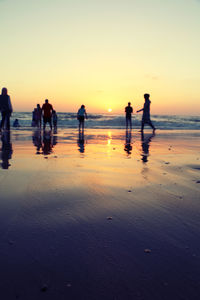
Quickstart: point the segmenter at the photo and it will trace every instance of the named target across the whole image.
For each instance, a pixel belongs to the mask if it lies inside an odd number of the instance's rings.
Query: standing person
[[[37,116],[37,108],[33,108],[35,109],[32,111],[32,121],[31,126],[34,127],[36,126],[37,121],[36,117],[37,118],[36,114]]]
[[[85,105],[81,105],[81,107],[78,111],[77,114],[77,118],[79,121],[79,132],[81,129],[81,127],[83,131],[84,129],[84,122],[85,116],[87,120],[87,114],[85,109]]]
[[[144,125],[147,124],[152,127],[154,133],[156,129],[152,123],[150,117],[150,107],[151,101],[149,100],[150,96],[150,94],[144,94],[145,104],[144,102],[144,107],[141,109],[137,111],[137,113],[141,111],[143,111],[143,113],[141,125],[141,131],[142,133],[144,129]]]
[[[48,101],[48,99],[46,99],[45,102],[42,107],[43,117],[43,130],[45,130],[46,126],[46,125],[48,122],[52,131],[52,115],[53,107]]]
[[[128,102],[128,106],[125,107],[126,119],[126,126],[127,130],[129,125],[130,125],[130,129],[132,129],[132,119],[133,107],[132,109],[131,104],[132,103]]]
[[[57,114],[55,110],[54,109],[52,113],[53,123],[54,129],[58,128],[57,127],[57,121],[58,117],[57,119]]]
[[[10,130],[10,117],[12,113],[12,106],[11,102],[10,97],[7,93],[7,88],[3,87],[5,88],[2,88],[2,92],[0,96],[0,109],[2,117],[1,123],[0,126],[0,132],[4,125],[7,130]]]
[[[38,105],[37,103],[36,114],[36,126],[40,128],[41,128],[41,122],[42,114],[42,110],[39,103]]]

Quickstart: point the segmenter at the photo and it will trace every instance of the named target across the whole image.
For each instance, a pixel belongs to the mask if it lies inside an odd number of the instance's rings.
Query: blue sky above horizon
[[[76,0],[72,1],[60,0],[40,0],[30,1],[20,0],[16,1],[4,0],[0,2],[0,11],[1,55],[0,59],[1,73],[0,77],[1,87],[6,86],[11,96],[15,110],[31,110],[36,103],[41,103],[48,97],[58,111],[75,111],[83,102],[90,112],[103,112],[110,108],[115,112],[121,112],[128,101],[132,102],[135,109],[140,108],[143,103],[143,93],[150,92],[152,101],[152,113],[193,114],[200,110],[199,96],[200,92],[200,41],[199,37],[200,27],[200,1],[196,0],[151,0],[114,0],[101,1],[89,0]]]

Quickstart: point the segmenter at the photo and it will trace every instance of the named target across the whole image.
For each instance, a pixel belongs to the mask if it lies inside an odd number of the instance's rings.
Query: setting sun
[[[109,107],[108,112],[112,112],[112,109],[110,108]]]

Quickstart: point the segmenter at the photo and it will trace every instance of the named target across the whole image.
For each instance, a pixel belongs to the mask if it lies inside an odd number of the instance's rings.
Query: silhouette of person
[[[53,123],[54,129],[58,128],[57,127],[57,121],[58,119],[57,114],[55,110],[54,109],[52,113]]]
[[[84,153],[85,151],[85,146],[84,135],[84,131],[82,130],[83,131],[79,131],[78,139],[77,143],[78,145],[78,149],[80,153]]]
[[[124,151],[127,153],[128,157],[131,153],[132,149],[131,139],[132,139],[131,131],[127,130],[126,131],[126,138],[125,140]]]
[[[144,163],[148,162],[148,158],[149,154],[150,143],[152,139],[155,135],[154,133],[150,135],[144,136],[144,134],[145,133],[141,132],[142,150],[142,155],[141,153],[142,158],[141,159]]]
[[[13,127],[17,128],[21,126],[20,125],[18,119],[14,119],[16,120],[13,122]]]
[[[37,125],[37,108],[33,108],[35,109],[32,111],[32,121],[31,126],[34,127]]]
[[[10,117],[13,111],[11,102],[10,97],[7,93],[7,88],[3,87],[5,88],[2,88],[2,92],[0,96],[0,109],[2,117],[1,123],[0,126],[0,132],[5,125],[5,128],[6,130],[10,130]]]
[[[51,131],[52,129],[52,115],[53,107],[48,101],[48,99],[46,99],[45,102],[42,107],[43,117],[43,129],[45,130],[47,122],[48,123],[49,123]]]
[[[40,128],[41,128],[41,122],[42,114],[42,110],[39,103],[38,105],[37,103],[37,107],[35,112],[35,116],[36,126]]]
[[[42,148],[42,141],[41,132],[40,130],[36,130],[33,132],[32,139],[33,143],[36,148],[36,154],[42,154],[41,150]]]
[[[79,132],[81,129],[84,130],[84,123],[85,117],[87,120],[87,114],[85,109],[85,105],[81,105],[81,107],[78,111],[77,114],[77,118],[79,122]]]
[[[1,157],[2,162],[1,165],[2,169],[8,169],[10,165],[9,161],[12,157],[13,150],[12,149],[12,144],[10,140],[10,131],[6,131],[2,133],[1,141],[2,140]]]
[[[141,109],[137,111],[137,113],[141,111],[143,111],[142,121],[141,124],[141,131],[145,130],[144,129],[144,125],[147,124],[151,127],[152,127],[153,131],[155,132],[156,129],[152,123],[150,117],[150,107],[151,101],[149,100],[150,96],[150,94],[144,94],[145,104],[144,102],[144,107]]]
[[[127,130],[130,125],[130,129],[132,129],[132,119],[133,107],[132,109],[131,104],[132,103],[128,102],[128,106],[125,107],[126,119],[126,126]]]

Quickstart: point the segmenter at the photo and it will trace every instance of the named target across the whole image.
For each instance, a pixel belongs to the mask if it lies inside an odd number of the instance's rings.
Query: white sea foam
[[[162,129],[173,130],[177,129],[192,130],[200,129],[200,116],[191,116],[169,115],[152,115],[152,121],[157,129]],[[125,127],[125,119],[124,115],[104,114],[88,114],[88,120],[86,120],[86,128],[113,128],[120,129]],[[58,113],[58,127],[63,128],[76,128],[78,124],[76,117],[76,113]],[[19,124],[20,122],[21,127],[31,128],[32,113],[28,112],[14,112],[11,119],[11,126],[15,118],[19,119]],[[141,115],[133,115],[133,128],[140,128],[141,120]]]

